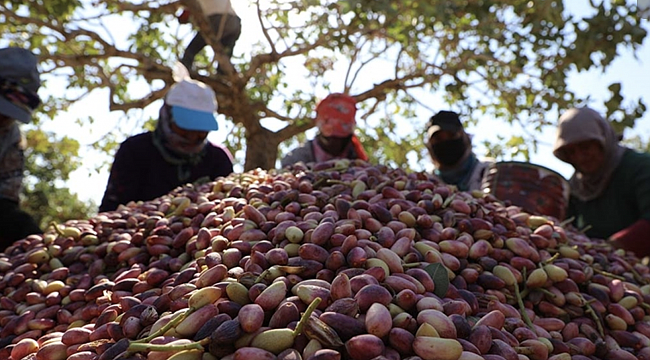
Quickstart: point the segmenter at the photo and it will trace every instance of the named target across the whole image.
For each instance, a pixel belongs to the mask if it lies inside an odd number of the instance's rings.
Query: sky
[[[607,85],[614,81],[621,81],[624,97],[636,100],[640,97],[650,107],[650,39],[646,39],[635,60],[631,51],[621,51],[621,55],[606,73],[594,71],[572,75],[568,82],[570,90],[574,91],[579,97],[591,96],[593,109],[604,111],[603,101],[608,98]],[[44,129],[77,138],[82,145],[91,143],[108,132],[117,124],[126,132],[137,133],[141,130],[133,127],[135,122],[128,122],[122,113],[108,113],[107,91],[99,90],[90,94],[83,100],[72,106],[69,112],[62,114],[54,121],[44,125]],[[108,168],[98,174],[92,170],[97,163],[112,159],[89,152],[83,151],[83,167],[73,173],[67,185],[77,193],[81,199],[93,201],[99,205],[108,177]],[[551,153],[555,135],[554,130],[549,128],[540,133],[538,151],[531,156],[531,163],[543,165],[558,172],[568,179],[573,172],[573,167],[556,159]],[[500,119],[480,118],[476,126],[471,125],[467,127],[467,132],[472,134],[475,151],[479,155],[486,152],[480,145],[483,140],[496,140],[496,134],[508,135],[520,131],[509,127]],[[246,52],[246,46],[259,40],[258,34],[250,29],[258,27],[255,9],[246,2],[234,0],[233,6],[242,19],[242,23],[244,30],[235,49],[235,54]],[[650,111],[641,119],[637,120],[635,128],[626,131],[625,137],[640,136],[645,139],[650,139]],[[76,128],[75,120],[92,114],[96,120],[91,131],[69,131]],[[587,0],[564,1],[569,11],[575,14],[584,14]],[[210,134],[210,140],[218,143],[223,142],[228,125],[221,114],[218,118],[222,130]],[[440,94],[419,94],[419,100],[428,104],[443,104]],[[49,80],[46,91],[54,93],[62,90],[63,82]],[[429,109],[421,108],[417,113],[422,125],[431,114]],[[418,170],[431,171],[433,166],[428,162],[423,164],[410,164]],[[159,105],[153,106],[142,112],[142,116],[155,116]],[[188,26],[183,33],[187,41],[191,40],[193,33]],[[650,30],[650,25],[647,20],[643,20],[646,28]],[[235,166],[235,171],[241,171],[242,166]],[[101,113],[98,109],[106,109],[106,113]],[[311,137],[315,130],[306,133]]]

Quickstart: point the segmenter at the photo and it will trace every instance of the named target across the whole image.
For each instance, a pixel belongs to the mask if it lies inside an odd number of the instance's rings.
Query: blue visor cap
[[[181,128],[186,130],[201,131],[213,131],[218,130],[218,124],[214,113],[195,110],[178,106],[172,106],[172,115],[174,123]]]

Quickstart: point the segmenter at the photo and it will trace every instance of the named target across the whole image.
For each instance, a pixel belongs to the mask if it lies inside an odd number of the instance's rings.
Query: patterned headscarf
[[[591,200],[600,196],[607,186],[612,175],[622,158],[625,148],[618,143],[619,139],[611,125],[596,111],[587,107],[575,108],[566,111],[560,118],[553,153],[557,158],[565,162],[569,162],[567,157],[563,150],[566,145],[577,143],[589,140],[596,140],[601,144],[604,151],[604,162],[597,172],[589,175],[581,173],[577,170],[570,179],[571,193],[579,199],[583,201]]]
[[[340,93],[334,93],[329,95],[318,104],[316,108],[316,124],[321,134],[325,136],[346,137],[353,134],[356,126],[355,115],[356,117],[356,103],[355,99],[348,95]]]

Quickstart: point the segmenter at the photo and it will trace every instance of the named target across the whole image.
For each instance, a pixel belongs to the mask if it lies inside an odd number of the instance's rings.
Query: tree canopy
[[[358,100],[360,122],[373,116],[378,126],[359,128],[360,138],[370,153],[371,161],[404,168],[407,154],[425,159],[420,133],[395,136],[399,123],[409,121],[419,104],[412,92],[419,89],[443,93],[446,101],[466,115],[484,114],[539,131],[550,123],[548,115],[584,102],[567,88],[567,76],[572,72],[596,69],[606,71],[624,48],[637,49],[648,34],[637,17],[633,0],[589,1],[592,12],[584,17],[569,17],[562,0],[433,0],[429,1],[351,0],[249,0],[250,10],[256,12],[260,31],[259,41],[246,45],[246,53],[236,53],[231,62],[216,51],[202,52],[195,61],[197,65],[191,76],[212,86],[218,95],[219,111],[235,125],[226,142],[232,152],[245,151],[244,169],[274,168],[282,145],[293,146],[313,124],[313,107],[325,91],[347,92]],[[181,29],[176,16],[183,7],[200,14],[200,9],[194,0],[161,1],[91,0],[3,0],[0,4],[0,30],[6,43],[29,48],[39,55],[44,75],[64,80],[68,91],[52,95],[45,103],[40,121],[48,121],[96,89],[109,89],[109,110],[130,114],[161,99],[173,83],[171,69],[184,50],[186,40],[179,37]],[[620,83],[604,84],[613,94],[607,104],[607,116],[620,129],[632,126],[645,110],[645,105],[638,99],[623,99]],[[490,149],[496,156],[505,147],[520,147],[523,153],[536,146],[534,133],[501,140]],[[217,38],[204,17],[192,16],[192,26],[203,33],[213,49],[219,50]],[[109,134],[94,146],[112,153],[121,139],[119,135]],[[89,126],[100,113],[79,121],[80,126]],[[144,94],[131,91],[136,86],[147,88]],[[58,155],[75,158],[77,150]],[[227,71],[217,75],[215,63]],[[265,126],[267,120],[279,125],[272,128]]]

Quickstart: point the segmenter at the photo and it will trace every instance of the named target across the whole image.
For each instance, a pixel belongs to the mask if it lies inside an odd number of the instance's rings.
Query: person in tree
[[[590,237],[610,240],[617,247],[632,251],[639,257],[650,256],[650,154],[637,152],[620,144],[618,136],[609,122],[596,111],[587,107],[569,109],[560,116],[553,153],[557,158],[572,165],[575,171],[570,180],[570,196],[567,217],[575,217],[573,224],[579,229],[586,229],[585,234]]]
[[[225,147],[213,144],[207,139],[208,132],[219,129],[214,113],[218,107],[214,91],[204,83],[189,78],[184,67],[181,72],[185,72],[170,89],[159,112],[159,118],[155,130],[130,137],[121,144],[115,156],[102,202],[99,208],[100,212],[115,210],[121,204],[125,204],[131,201],[147,201],[161,196],[182,185],[206,179],[211,180],[220,176],[226,176],[233,171],[232,155]]]
[[[19,128],[19,123],[30,123],[33,112],[41,102],[37,92],[40,86],[40,77],[37,67],[38,59],[30,50],[14,47],[0,49],[0,252],[15,241],[22,239],[31,234],[43,233],[32,217],[21,209],[19,205],[19,197],[22,187],[25,165],[24,153],[26,142]]]
[[[225,56],[232,58],[234,47],[241,33],[241,20],[232,7],[230,0],[197,0],[205,16],[208,18],[213,30],[219,39]],[[192,69],[195,56],[208,44],[200,32],[197,33],[186,49],[180,62],[188,69]],[[184,23],[189,23],[190,13],[186,8],[179,17],[179,22]]]
[[[465,131],[458,114],[451,111],[440,111],[429,119],[425,139],[425,143],[435,167],[434,172],[444,183],[457,186],[460,191],[469,191],[481,189],[482,180],[491,161],[480,161],[472,150],[471,138]]]
[[[367,155],[354,131],[356,127],[356,100],[351,96],[340,93],[334,93],[329,95],[317,105],[315,123],[318,129],[315,139],[308,141],[303,145],[289,152],[281,161],[282,168],[298,162],[308,163],[325,161],[340,158],[368,160]]]

